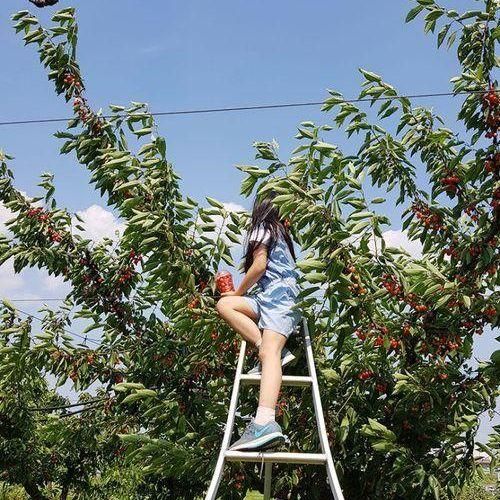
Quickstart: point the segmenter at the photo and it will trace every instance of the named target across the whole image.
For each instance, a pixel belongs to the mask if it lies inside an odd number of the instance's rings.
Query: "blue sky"
[[[124,0],[116,1],[86,0],[82,2],[60,2],[60,6],[77,5],[80,28],[79,56],[90,100],[96,107],[133,100],[146,101],[157,111],[252,104],[320,100],[326,96],[325,88],[337,88],[347,96],[357,95],[360,79],[357,68],[364,67],[381,74],[404,93],[423,93],[448,90],[450,77],[457,73],[454,55],[435,48],[435,39],[423,34],[421,22],[403,23],[410,2],[323,1],[309,2],[220,1],[215,3],[202,1],[178,2]],[[209,195],[225,201],[238,201],[241,176],[233,165],[253,163],[252,141],[277,138],[285,158],[294,145],[295,126],[302,120],[328,121],[328,117],[315,108],[290,109],[159,118],[160,131],[167,137],[170,158],[182,176],[185,188],[197,199]],[[13,11],[31,5],[25,0],[2,2],[0,9],[0,43],[3,48],[0,88],[4,96],[0,117],[7,119],[68,116],[68,109],[46,81],[45,71],[37,64],[33,45],[25,48],[10,26],[9,16]],[[2,147],[16,155],[16,175],[20,185],[31,189],[36,183],[39,172],[47,169],[56,173],[60,202],[75,210],[98,198],[84,185],[89,176],[69,158],[57,158],[58,141],[49,137],[57,126],[49,124],[5,127],[0,129]],[[459,100],[441,98],[422,101],[435,105],[437,111],[454,120]],[[342,134],[338,131],[330,139],[345,145]],[[52,10],[40,11],[32,7],[44,19]],[[77,191],[63,188],[76,184],[82,188]]]
[[[89,99],[95,108],[137,100],[148,102],[153,111],[160,111],[322,100],[328,88],[335,88],[350,98],[358,94],[361,77],[357,69],[362,67],[380,74],[405,94],[444,92],[450,90],[449,79],[459,71],[454,53],[436,49],[435,37],[424,35],[421,21],[404,24],[404,17],[414,3],[407,1],[305,1],[222,0],[215,2],[196,0],[186,2],[151,0],[90,0],[69,2],[61,0],[59,6],[76,6],[80,29],[79,57]],[[277,139],[285,160],[296,145],[296,126],[304,119],[326,124],[330,118],[316,108],[290,109],[167,117],[158,118],[160,132],[167,138],[168,156],[181,176],[184,192],[199,200],[206,196],[250,208],[250,202],[239,195],[242,174],[234,166],[238,164],[254,164],[252,141]],[[118,223],[105,211],[106,205],[88,184],[89,174],[70,156],[58,157],[60,142],[51,136],[62,125],[46,124],[0,127],[0,148],[17,157],[13,163],[17,186],[31,195],[38,193],[39,174],[45,171],[54,172],[57,202],[73,211],[80,211],[106,230],[115,228]],[[0,81],[1,106],[0,121],[68,116],[70,109],[53,91],[38,60],[33,46],[25,47],[11,28],[10,14],[27,7],[43,19],[48,19],[54,9],[39,10],[24,0],[9,0],[0,3],[0,43],[2,50]],[[36,279],[9,276],[0,270],[0,277],[6,280],[0,292],[11,296],[38,297],[62,293],[62,286],[38,273]],[[436,98],[418,100],[420,104],[432,106],[454,127],[460,99]],[[485,358],[494,348],[492,334],[480,338],[475,352]],[[348,151],[355,150],[339,130],[327,138]],[[387,205],[385,213],[393,219],[392,230],[400,229],[398,211]],[[474,6],[474,1],[444,2],[459,10]],[[24,307],[36,311],[36,303]]]

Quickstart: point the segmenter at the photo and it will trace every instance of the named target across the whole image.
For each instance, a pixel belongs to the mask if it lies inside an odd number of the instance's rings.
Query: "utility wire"
[[[57,410],[62,409],[77,407],[100,402],[108,400],[110,398],[99,398],[93,399],[87,401],[74,403],[65,405],[61,405],[49,407],[32,407],[28,408],[28,411],[38,411],[45,412]]]
[[[59,415],[59,418],[65,418],[76,415],[76,414],[80,414],[87,411],[99,408],[99,405],[94,405],[96,406],[88,406],[81,409],[77,410],[73,412],[66,413]]]
[[[31,302],[50,301],[63,301],[66,299],[62,298],[48,298],[28,299],[13,299],[9,298],[8,300],[11,302]]]
[[[277,109],[323,105],[325,101],[312,101],[310,102],[284,103],[280,104],[256,105],[216,108],[197,109],[159,112],[155,112],[149,113],[153,116],[169,116],[182,115],[205,114],[256,110]],[[448,92],[406,95],[400,95],[384,97],[372,97],[360,98],[342,99],[346,103],[353,103],[403,99],[412,99],[434,97],[454,96],[461,95],[468,95],[487,92],[484,88],[479,90],[473,90],[454,92]],[[74,116],[69,118],[53,118],[25,120],[1,121],[0,126],[51,123],[64,122],[74,119]],[[102,117],[107,119],[115,117],[118,115],[103,115]],[[494,92],[499,92],[500,90],[494,90]]]
[[[100,342],[99,342],[94,339],[89,338],[73,332],[63,328],[63,331],[72,335],[76,337],[80,338],[84,340],[84,343],[89,342],[91,342],[99,346],[101,345]],[[26,312],[18,308],[15,308],[17,311],[41,322],[45,321],[44,320],[32,314]]]

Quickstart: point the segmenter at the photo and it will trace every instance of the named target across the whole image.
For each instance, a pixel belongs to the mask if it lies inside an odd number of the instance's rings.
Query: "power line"
[[[182,115],[205,114],[228,112],[292,108],[299,107],[316,106],[324,104],[324,101],[311,101],[309,102],[302,102],[264,105],[254,105],[230,107],[194,109],[159,112],[155,112],[149,113],[153,116],[171,116]],[[454,92],[446,92],[436,93],[399,95],[393,96],[343,99],[343,102],[348,103],[370,102],[374,100],[378,101],[404,99],[413,99],[433,97],[439,97],[463,95],[468,95],[487,92],[484,88],[479,90],[473,90]],[[55,118],[7,121],[0,122],[0,126],[51,123],[64,122],[74,119],[73,116],[68,118]],[[118,115],[103,115],[102,117],[107,119],[115,117]]]
[[[13,299],[9,298],[9,301],[14,302],[31,302],[50,301],[63,301],[66,299],[62,298],[48,298],[28,299]]]
[[[65,418],[88,411],[95,409],[96,409],[100,406],[99,405],[95,405],[93,406],[88,406],[83,408],[76,411],[71,412],[67,413],[64,413],[59,416],[61,418]]]
[[[104,401],[108,400],[110,398],[96,398],[98,399],[93,399],[86,401],[79,402],[70,404],[53,406],[49,407],[32,407],[28,408],[28,411],[40,411],[44,412],[76,407],[81,406],[87,405]]]
[[[100,342],[96,341],[95,339],[89,338],[86,335],[85,337],[81,335],[63,328],[63,331],[72,335],[76,337],[80,338],[84,340],[84,343],[89,342],[91,342],[99,346],[101,345]],[[27,316],[37,320],[38,321],[43,322],[44,320],[32,314],[26,312],[18,308],[15,308],[17,311]]]

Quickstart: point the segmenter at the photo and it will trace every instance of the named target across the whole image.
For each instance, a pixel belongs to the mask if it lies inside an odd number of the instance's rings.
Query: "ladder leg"
[[[271,499],[271,495],[272,473],[272,462],[266,462],[265,465],[265,471],[264,492],[264,500],[269,500]]]
[[[246,349],[246,342],[243,340],[241,344],[234,383],[231,397],[227,420],[221,447],[212,480],[206,495],[205,500],[215,500],[217,495],[218,488],[222,477],[224,467],[225,453],[229,446],[233,431],[234,422],[238,399],[240,383]]]
[[[312,379],[312,393],[316,419],[319,435],[322,452],[326,455],[326,465],[330,488],[335,500],[344,500],[344,498],[335,469],[327,436],[317,378],[313,352],[306,317],[303,320],[303,329],[305,348],[309,374]]]

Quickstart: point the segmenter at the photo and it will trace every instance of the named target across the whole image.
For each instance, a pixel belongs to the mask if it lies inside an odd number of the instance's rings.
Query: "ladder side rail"
[[[236,371],[227,420],[221,447],[215,469],[214,474],[212,478],[211,483],[206,495],[205,500],[216,500],[218,488],[222,477],[225,459],[225,452],[227,451],[233,433],[233,429],[239,393],[240,382],[242,373],[246,350],[246,341],[242,340]]]
[[[265,471],[264,490],[264,494],[263,496],[264,500],[270,500],[271,498],[272,475],[272,462],[266,462],[265,465]]]
[[[306,318],[303,318],[303,331],[305,346],[307,362],[309,374],[312,379],[312,393],[316,419],[319,435],[322,452],[326,457],[326,466],[331,490],[335,500],[344,500],[344,498],[336,472],[332,457],[327,435],[317,377],[310,335]]]

